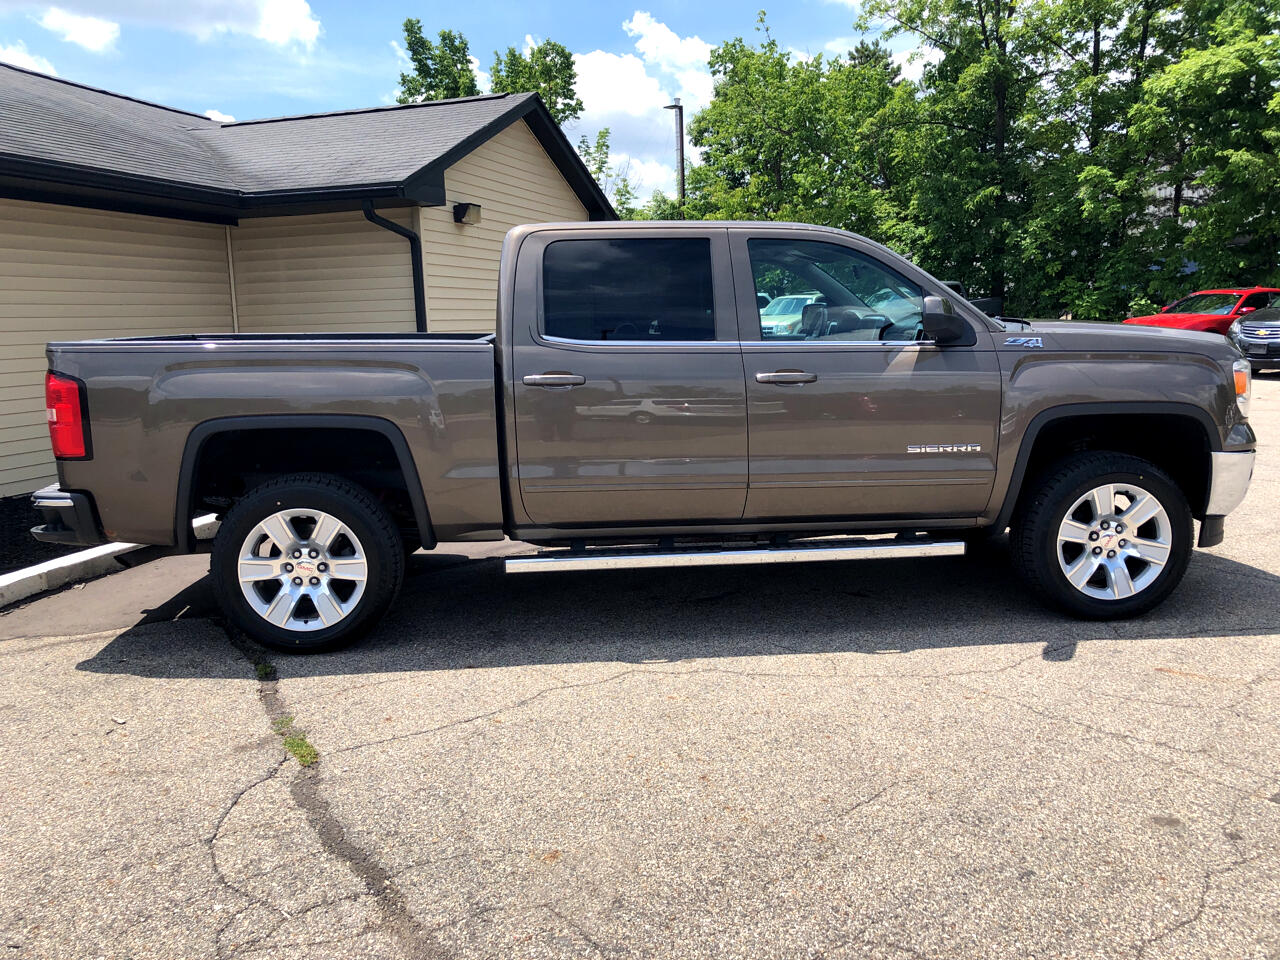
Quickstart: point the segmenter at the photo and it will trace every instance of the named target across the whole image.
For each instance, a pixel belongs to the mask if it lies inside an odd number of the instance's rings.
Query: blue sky
[[[483,87],[494,50],[551,38],[573,50],[579,73],[579,93],[587,107],[583,118],[565,129],[573,140],[607,125],[612,130],[614,150],[642,194],[673,184],[673,117],[661,107],[677,95],[694,111],[708,100],[712,87],[705,60],[712,46],[734,36],[753,37],[760,1],[731,3],[718,0],[703,3],[486,0],[458,3],[369,0],[357,4],[306,0],[60,0],[55,4],[0,0],[0,60],[187,110],[238,120],[393,103],[404,54],[396,49],[405,17],[418,17],[430,33],[449,27],[468,36]],[[844,51],[855,39],[856,0],[788,0],[769,10],[770,27],[777,40],[801,56]],[[905,56],[911,43],[902,37],[892,45]]]

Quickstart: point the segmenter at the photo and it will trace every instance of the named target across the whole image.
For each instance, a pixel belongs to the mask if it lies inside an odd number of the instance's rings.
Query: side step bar
[[[683,551],[634,550],[620,551],[603,548],[583,550],[553,550],[530,556],[509,557],[505,561],[505,571],[509,573],[622,569],[631,568],[709,566],[867,559],[885,559],[954,556],[963,555],[966,547],[962,541],[940,541],[850,538],[846,537],[815,541],[810,545],[779,547],[755,547],[739,549],[701,549],[693,547]]]

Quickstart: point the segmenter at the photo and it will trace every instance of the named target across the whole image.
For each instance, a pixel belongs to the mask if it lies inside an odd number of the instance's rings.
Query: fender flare
[[[1194,420],[1203,428],[1210,453],[1223,449],[1218,426],[1209,413],[1195,404],[1172,401],[1151,402],[1100,401],[1068,404],[1048,408],[1035,415],[1024,433],[1001,507],[992,526],[993,530],[1002,531],[1007,527],[1022,491],[1022,487],[1029,461],[1039,433],[1048,425],[1060,420],[1091,416],[1156,415],[1180,416]]]
[[[317,414],[266,414],[215,418],[198,423],[188,435],[181,461],[174,516],[174,541],[178,552],[191,552],[193,547],[190,520],[194,513],[194,479],[201,449],[209,438],[218,434],[234,431],[293,428],[362,430],[378,433],[390,442],[404,478],[420,539],[424,548],[431,549],[437,544],[420,479],[406,440],[398,426],[384,418],[363,415]]]

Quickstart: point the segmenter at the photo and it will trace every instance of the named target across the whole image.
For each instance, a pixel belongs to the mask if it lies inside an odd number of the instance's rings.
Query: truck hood
[[[1189,353],[1229,362],[1241,356],[1239,350],[1222,335],[1160,326],[1146,326],[1124,323],[1061,321],[1008,322],[1006,332],[996,334],[997,342],[1007,349],[1028,349],[1028,345],[1017,342],[1024,338],[1040,338],[1045,350],[1093,352],[1126,352]]]
[[[1182,313],[1163,313],[1159,314],[1129,318],[1124,321],[1124,324],[1146,326],[1163,327],[1188,330],[1202,330],[1207,327],[1229,322],[1230,318],[1220,314]]]

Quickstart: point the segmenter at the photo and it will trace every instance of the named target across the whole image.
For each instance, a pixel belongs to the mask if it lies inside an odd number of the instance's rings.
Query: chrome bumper
[[[1255,455],[1253,451],[1240,452],[1211,452],[1211,474],[1209,495],[1205,513],[1209,516],[1225,516],[1235,509],[1245,497],[1253,472]]]
[[[104,543],[106,539],[99,528],[92,501],[88,494],[61,490],[56,484],[40,489],[31,495],[31,505],[41,516],[44,522],[31,529],[32,536],[42,542],[57,544],[90,546]]]

